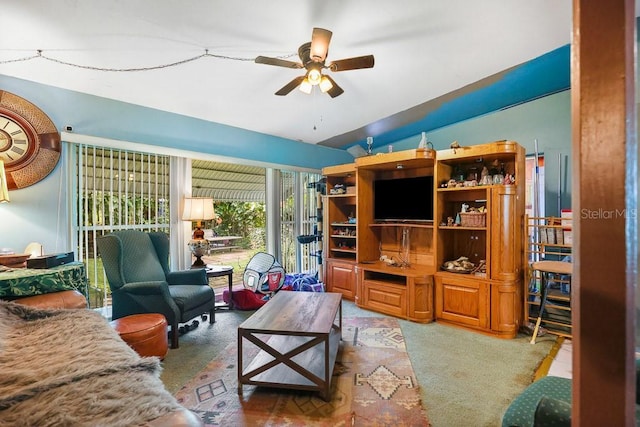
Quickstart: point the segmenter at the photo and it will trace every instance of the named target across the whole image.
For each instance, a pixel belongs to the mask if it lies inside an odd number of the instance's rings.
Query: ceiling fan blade
[[[330,70],[335,72],[339,71],[343,71],[356,69],[371,68],[374,66],[374,55],[365,55],[367,56],[356,57],[333,61],[328,66]]]
[[[325,77],[332,83],[332,88],[327,91],[326,93],[327,93],[333,98],[334,98],[342,94],[344,91],[341,87],[337,85],[337,84],[330,76],[326,75]]]
[[[276,58],[261,56],[255,57],[255,63],[264,64],[283,67],[297,69],[303,68],[303,65],[300,63]]]
[[[320,28],[314,28],[312,34],[310,54],[311,59],[316,62],[324,62],[328,53],[329,45],[332,36],[332,32],[328,30]]]
[[[293,80],[288,83],[275,93],[275,95],[283,96],[288,94],[289,93],[294,89],[301,84],[305,77],[305,75],[303,75],[293,79]]]

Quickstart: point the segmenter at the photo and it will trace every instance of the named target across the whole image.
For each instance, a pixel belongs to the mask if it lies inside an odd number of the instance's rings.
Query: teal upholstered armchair
[[[168,265],[169,251],[169,239],[166,233],[158,232],[145,232],[133,230],[126,230],[112,233],[98,238],[97,243],[112,294],[112,318],[115,319],[134,314],[149,313],[162,313],[171,327],[171,348],[178,348],[178,325],[189,321],[195,317],[209,313],[211,323],[215,322],[215,297],[213,289],[209,286],[205,269],[197,269],[171,272]]]
[[[558,427],[564,426],[571,427],[572,379],[553,376],[546,376],[529,385],[508,407],[502,419],[502,427],[547,427],[551,426]],[[636,420],[640,420],[640,359],[636,359]]]

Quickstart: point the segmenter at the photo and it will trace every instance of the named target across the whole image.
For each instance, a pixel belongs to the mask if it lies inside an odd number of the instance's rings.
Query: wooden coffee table
[[[280,291],[272,299],[238,327],[238,393],[241,394],[243,384],[302,390],[319,391],[322,398],[326,401],[330,400],[330,390],[332,374],[341,337],[342,320],[341,293],[324,293]],[[246,340],[261,350],[255,357],[244,359],[243,345]]]

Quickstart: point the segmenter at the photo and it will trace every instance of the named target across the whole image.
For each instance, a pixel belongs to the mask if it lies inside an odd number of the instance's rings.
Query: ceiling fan
[[[299,86],[301,91],[310,94],[313,86],[318,85],[322,92],[327,93],[333,98],[341,95],[344,91],[330,76],[322,73],[323,68],[334,72],[367,68],[372,68],[374,64],[374,55],[369,55],[349,58],[333,61],[325,64],[332,32],[321,28],[314,28],[312,34],[312,40],[300,46],[298,52],[301,62],[297,62],[271,57],[259,56],[254,59],[256,63],[264,64],[297,69],[306,68],[306,74],[295,78],[280,89],[275,94],[281,96],[286,95]]]

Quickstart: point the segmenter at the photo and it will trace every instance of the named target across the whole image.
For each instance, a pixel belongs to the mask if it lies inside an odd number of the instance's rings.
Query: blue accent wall
[[[448,101],[429,113],[419,120],[380,134],[374,135],[374,147],[381,147],[420,133],[423,131],[428,132],[518,105],[555,93],[566,90],[570,88],[570,46],[566,45],[502,73],[498,80],[489,79],[487,84]],[[356,143],[366,148],[366,140],[361,140]],[[356,145],[352,143],[346,146]]]
[[[344,150],[304,143],[172,113],[44,85],[16,78],[0,75],[0,89],[8,91],[24,98],[35,104],[49,116],[60,130],[67,125],[72,125],[74,133],[172,148],[177,148],[195,152],[301,168],[319,170],[325,166],[350,162],[354,158]]]
[[[561,92],[495,112],[456,123],[427,133],[427,138],[437,150],[447,149],[454,140],[462,146],[469,146],[505,139],[515,141],[524,147],[528,155],[535,154],[535,141],[537,140],[538,154],[545,156],[545,215],[558,216],[562,208],[566,209],[571,207],[571,166],[572,144],[571,119],[571,93],[569,89]],[[421,137],[420,133],[392,143],[394,151],[417,148]],[[374,150],[378,152],[387,151],[387,146]]]

